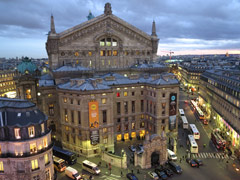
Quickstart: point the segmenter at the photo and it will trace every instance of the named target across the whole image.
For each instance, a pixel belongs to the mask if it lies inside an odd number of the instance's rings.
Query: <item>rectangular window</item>
[[[117,50],[113,50],[113,56],[117,56],[118,55],[118,51]]]
[[[144,94],[142,90],[141,93],[142,96]]]
[[[102,104],[106,104],[106,98],[104,98],[100,101],[102,101]]]
[[[54,104],[49,104],[49,114],[50,116],[54,116]]]
[[[34,137],[35,135],[35,133],[34,126],[32,126],[28,128],[29,137]]]
[[[116,97],[120,97],[120,93],[118,91],[116,95],[118,96]]]
[[[4,172],[3,161],[0,161],[0,172]]]
[[[36,143],[31,143],[30,146],[30,154],[38,152],[37,151]]]
[[[107,56],[112,56],[112,51],[111,50],[107,50]]]
[[[103,128],[103,133],[107,133],[107,128]]]
[[[66,97],[63,99],[64,103],[67,103],[67,98]]]
[[[142,122],[140,124],[140,128],[144,128],[145,124],[146,123]]]
[[[105,50],[101,50],[100,52],[100,56],[105,56]]]
[[[1,149],[1,144],[0,147],[0,156],[2,154]]]
[[[162,103],[162,109],[165,109],[166,105],[166,103]]]
[[[121,125],[119,125],[121,124],[117,125],[117,132],[120,132],[121,130]]]
[[[80,105],[80,100],[78,100],[78,105]]]
[[[103,123],[107,123],[107,111],[105,110],[102,111],[103,117]]]
[[[132,113],[135,113],[135,101],[132,101]]]
[[[43,146],[46,148],[48,145],[47,138],[44,138],[43,141]]]
[[[135,92],[132,92],[132,96],[136,95],[135,94]]]
[[[119,102],[117,102],[117,114],[121,114],[121,103]]]
[[[33,170],[35,170],[39,168],[38,165],[38,160],[36,158],[35,160],[31,160],[32,171]]]
[[[70,99],[71,104],[73,104],[73,99]]]
[[[125,117],[125,121],[128,121],[128,117]]]
[[[82,112],[78,111],[78,122],[79,126],[81,123],[81,113]]]
[[[121,118],[119,118],[118,117],[117,122],[121,122]]]
[[[17,139],[21,139],[20,130],[20,128],[14,128],[15,138]]]
[[[65,122],[68,122],[68,113],[66,108],[64,112],[65,112]]]
[[[144,112],[144,100],[141,100],[141,112]]]
[[[165,97],[165,93],[164,94],[163,92],[162,97]]]
[[[132,123],[132,130],[136,129],[135,128],[135,123]]]
[[[128,124],[125,124],[125,131],[129,130],[128,129]]]
[[[45,164],[48,164],[49,163],[49,159],[48,154],[45,154],[44,157]]]
[[[125,114],[128,114],[128,102],[124,102],[124,110]]]
[[[104,137],[103,142],[105,144],[107,144],[107,139],[108,141],[107,137]]]
[[[41,126],[41,133],[43,134],[45,131],[44,123],[42,123]]]
[[[147,99],[147,113],[149,110],[149,103]]]
[[[152,101],[150,101],[150,113],[152,113]]]
[[[128,92],[124,92],[124,93],[125,98],[128,94]]]
[[[71,118],[73,124],[74,122],[74,111],[71,111]]]

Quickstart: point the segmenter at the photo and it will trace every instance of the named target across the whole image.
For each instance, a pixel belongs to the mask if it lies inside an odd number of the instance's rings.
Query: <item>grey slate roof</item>
[[[39,124],[47,120],[47,116],[38,109],[37,110],[36,105],[26,100],[17,99],[1,98],[0,99],[0,126],[12,126],[23,127],[36,124]]]
[[[70,66],[63,66],[55,70],[52,71],[55,72],[61,72],[76,71],[87,71],[92,69],[90,69],[85,67],[79,66],[74,66],[76,67]]]
[[[95,79],[96,78],[85,79],[84,82],[79,83],[78,85],[77,80],[78,79],[71,79],[75,81],[73,82],[69,82],[58,85],[59,90],[60,89],[77,90],[83,91],[94,90],[98,90],[111,89],[111,86],[116,85],[124,85],[137,84],[141,83],[142,84],[157,85],[161,85],[178,84],[179,82],[172,73],[164,73],[159,75],[159,78],[153,80],[153,76],[151,76],[145,77],[141,76],[135,79],[132,79],[128,78],[116,73],[107,73],[107,74],[100,76],[99,76]],[[101,79],[101,81],[97,81],[97,79]]]

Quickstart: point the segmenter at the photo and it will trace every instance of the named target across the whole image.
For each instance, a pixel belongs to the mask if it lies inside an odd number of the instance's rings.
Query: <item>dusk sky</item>
[[[50,29],[50,19],[51,13],[54,15],[55,25],[57,33],[61,32],[65,30],[86,21],[90,9],[95,17],[103,14],[105,2],[111,2],[113,14],[133,25],[146,33],[151,34],[151,29],[152,21],[155,20],[156,24],[157,34],[159,38],[158,55],[169,54],[161,51],[174,51],[174,55],[181,54],[212,54],[221,53],[225,54],[227,52],[240,54],[240,0],[147,0],[108,0],[99,0],[95,1],[91,0],[0,0],[0,57],[17,57],[26,56],[36,58],[48,57],[45,48],[45,43],[47,39],[47,34]]]

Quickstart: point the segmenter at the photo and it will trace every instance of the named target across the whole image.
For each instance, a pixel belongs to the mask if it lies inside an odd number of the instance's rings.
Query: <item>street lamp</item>
[[[124,151],[122,148],[121,153],[121,170],[122,168],[122,164]]]

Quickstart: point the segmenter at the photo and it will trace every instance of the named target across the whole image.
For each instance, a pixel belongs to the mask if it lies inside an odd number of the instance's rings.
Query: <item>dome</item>
[[[37,69],[37,66],[32,62],[31,61],[29,58],[25,57],[22,61],[17,67],[18,72],[20,72],[22,74],[30,74],[34,73]]]

